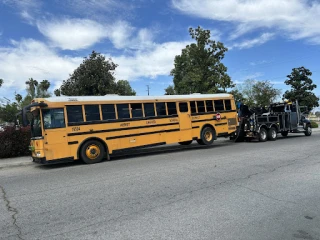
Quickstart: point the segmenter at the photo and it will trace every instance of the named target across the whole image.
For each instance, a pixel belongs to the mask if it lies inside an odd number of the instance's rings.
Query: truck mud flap
[[[242,119],[236,132],[235,139],[234,137],[234,142],[244,142],[245,137],[244,128],[244,119]]]

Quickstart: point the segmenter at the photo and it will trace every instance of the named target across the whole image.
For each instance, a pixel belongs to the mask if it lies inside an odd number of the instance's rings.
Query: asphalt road
[[[234,143],[224,139],[216,142],[210,147],[204,147],[193,144],[187,147],[175,146],[166,146],[148,151],[142,151],[116,158],[112,161],[92,165],[74,164],[41,167],[37,165],[0,169],[0,239],[140,239],[184,239],[242,239],[246,240],[283,239],[304,239],[315,240],[320,238],[320,132],[308,137],[300,135],[290,136],[286,139],[280,138],[276,142],[257,143]]]

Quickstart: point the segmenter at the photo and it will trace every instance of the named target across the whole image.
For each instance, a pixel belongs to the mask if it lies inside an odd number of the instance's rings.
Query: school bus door
[[[179,141],[184,141],[191,140],[192,138],[192,127],[191,112],[189,106],[187,102],[179,102],[178,105],[178,112],[180,128],[181,133],[180,136]]]

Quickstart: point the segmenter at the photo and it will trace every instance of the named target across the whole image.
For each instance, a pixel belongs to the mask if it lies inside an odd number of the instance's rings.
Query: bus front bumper
[[[42,157],[38,158],[37,157],[33,157],[33,162],[44,165],[48,165],[55,164],[64,163],[73,162],[74,160],[74,158],[72,157],[60,159],[50,160],[46,160],[46,157]]]

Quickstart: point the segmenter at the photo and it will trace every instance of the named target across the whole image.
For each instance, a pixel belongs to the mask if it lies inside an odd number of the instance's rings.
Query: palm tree
[[[30,95],[32,99],[34,99],[36,95],[36,90],[35,92],[37,85],[38,87],[38,81],[33,79],[34,78],[29,78],[29,80],[24,83],[28,85],[28,89],[29,95]]]

